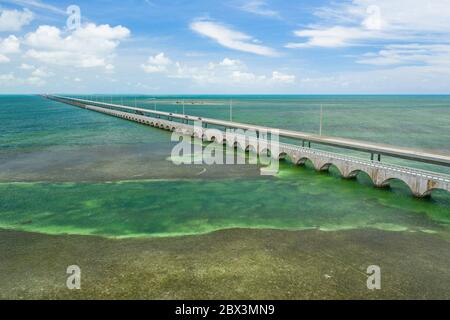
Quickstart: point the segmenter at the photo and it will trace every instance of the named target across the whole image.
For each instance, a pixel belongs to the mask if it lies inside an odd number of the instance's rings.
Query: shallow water
[[[310,169],[283,164],[277,177],[262,177],[257,165],[225,166],[177,166],[168,159],[173,146],[168,132],[32,96],[0,96],[0,103],[0,198],[0,228],[6,228],[50,233],[91,234],[118,237],[159,236],[203,233],[231,227],[259,228],[340,230],[372,227],[385,230],[439,233],[448,239],[450,222],[450,195],[444,192],[436,192],[431,200],[419,200],[411,197],[406,187],[400,183],[394,184],[391,191],[374,189],[365,176],[359,176],[357,181],[342,180],[335,172],[319,174]],[[450,96],[255,96],[233,97],[233,120],[311,132],[317,132],[320,103],[325,107],[324,134],[450,152]],[[229,97],[186,96],[185,113],[223,119],[228,117]],[[149,97],[137,97],[137,104],[160,110],[182,112],[180,97],[158,97],[156,102]],[[125,97],[124,102],[134,106],[134,97]],[[435,170],[434,166],[416,164],[422,168]],[[448,168],[437,168],[443,172],[449,173]],[[193,106],[190,101],[204,101]],[[115,95],[113,102],[122,102]],[[396,163],[407,163],[396,159]]]

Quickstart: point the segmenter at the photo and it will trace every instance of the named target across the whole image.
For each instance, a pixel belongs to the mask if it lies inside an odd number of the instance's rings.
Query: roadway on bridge
[[[204,123],[232,128],[248,130],[253,130],[261,132],[275,132],[281,137],[291,138],[304,141],[314,142],[320,144],[366,152],[368,153],[377,154],[406,159],[421,162],[428,163],[450,167],[450,154],[446,154],[414,149],[381,144],[344,138],[324,136],[296,131],[268,127],[223,120],[191,116],[147,109],[114,104],[110,103],[60,96],[52,96],[57,98],[69,100],[86,104],[100,105],[104,106],[153,114],[155,115],[192,121],[201,121]]]

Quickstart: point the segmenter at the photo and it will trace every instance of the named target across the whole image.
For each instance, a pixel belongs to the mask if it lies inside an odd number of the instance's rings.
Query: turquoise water
[[[93,234],[116,237],[159,236],[202,233],[232,227],[295,229],[317,228],[326,231],[372,227],[385,230],[439,233],[447,238],[450,231],[450,197],[448,193],[438,191],[428,201],[411,198],[407,188],[400,183],[394,184],[392,191],[373,189],[367,177],[359,176],[357,181],[342,180],[335,172],[318,174],[308,167],[295,167],[285,162],[276,177],[262,177],[257,165],[223,166],[187,165],[176,166],[169,158],[173,145],[168,132],[32,96],[0,96],[0,227],[5,228],[50,233]],[[450,153],[450,96],[233,96],[233,120],[309,132],[318,132],[320,104],[324,109],[324,134]],[[139,96],[135,99],[140,106],[182,113],[181,99],[186,99],[185,113],[228,120],[229,96],[156,97]],[[134,105],[135,97],[114,97],[112,101]],[[417,167],[450,173],[449,169],[414,163]],[[411,164],[402,160],[384,159],[399,164]],[[111,96],[102,96],[109,102]]]

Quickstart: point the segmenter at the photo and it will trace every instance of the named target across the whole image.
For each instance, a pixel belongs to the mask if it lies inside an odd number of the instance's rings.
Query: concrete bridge
[[[198,138],[207,141],[225,144],[231,147],[238,147],[246,151],[254,151],[259,154],[265,152],[275,159],[286,159],[297,165],[303,165],[309,160],[317,171],[326,171],[332,166],[336,167],[343,178],[348,179],[355,178],[358,173],[363,172],[369,176],[376,187],[388,187],[391,181],[396,180],[403,181],[410,189],[413,195],[417,197],[425,197],[430,196],[433,190],[440,189],[450,191],[450,176],[444,174],[394,165],[372,160],[368,160],[291,144],[279,143],[275,146],[270,142],[254,137],[244,136],[218,130],[208,130],[202,127],[195,127],[188,121],[204,121],[201,118],[131,107],[97,102],[87,100],[57,96],[46,96],[47,98],[91,110],[143,124]],[[431,153],[422,153],[419,157],[419,161],[448,165],[445,155],[435,155]],[[263,128],[270,130],[271,128],[249,125],[246,129],[256,129],[261,133]],[[174,118],[182,119],[182,122],[174,121]],[[388,146],[388,149],[394,150],[397,148]],[[414,156],[409,152],[408,159]],[[228,121],[227,126],[234,127]],[[168,118],[162,120],[161,115]],[[403,154],[400,158],[406,158]],[[405,152],[406,148],[400,151]],[[362,145],[363,141],[358,143]]]

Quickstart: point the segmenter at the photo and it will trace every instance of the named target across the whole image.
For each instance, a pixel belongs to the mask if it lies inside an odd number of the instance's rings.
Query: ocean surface
[[[333,170],[329,173],[316,173],[310,166],[298,167],[285,162],[277,176],[261,176],[258,165],[176,165],[169,159],[174,145],[169,132],[33,96],[6,96],[0,97],[0,228],[56,234],[100,235],[110,237],[140,237],[197,234],[230,228],[273,228],[285,230],[319,229],[325,231],[373,228],[395,232],[402,231],[439,234],[450,241],[450,194],[437,190],[430,199],[414,199],[402,182],[394,182],[390,190],[375,189],[367,177],[361,174],[356,180],[344,180]],[[120,103],[152,109],[182,113],[182,99],[186,114],[229,120],[229,105],[232,98],[234,121],[318,133],[321,104],[323,108],[323,134],[436,151],[450,154],[450,96],[155,96],[133,96],[103,95],[95,98],[108,102]],[[450,174],[450,169],[385,157],[383,161]],[[355,156],[368,158],[367,154],[351,152]]]

